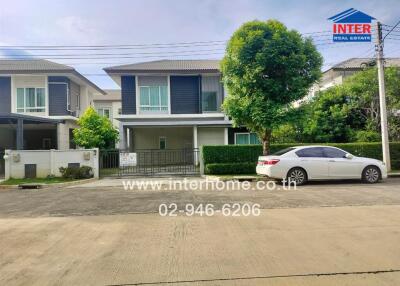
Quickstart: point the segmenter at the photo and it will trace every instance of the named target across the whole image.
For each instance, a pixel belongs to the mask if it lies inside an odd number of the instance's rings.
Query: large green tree
[[[346,79],[342,85],[333,87],[318,94],[309,105],[309,111],[303,123],[305,137],[310,138],[312,142],[340,142],[363,141],[380,141],[380,135],[379,91],[376,67],[355,73],[353,76]],[[400,140],[400,117],[396,114],[400,108],[400,69],[388,66],[385,71],[386,94],[387,100],[388,118],[389,136],[392,141],[396,141]]]
[[[313,83],[319,79],[322,62],[322,58],[315,47],[310,38],[304,38],[296,31],[287,29],[285,25],[275,20],[270,20],[265,22],[257,21],[248,22],[241,26],[233,35],[229,41],[221,65],[223,80],[228,90],[228,95],[223,104],[223,109],[232,120],[235,126],[245,126],[253,132],[257,133],[263,144],[263,153],[268,155],[272,131],[278,127],[293,120],[292,103],[304,97]]]
[[[115,143],[118,139],[119,133],[113,126],[111,122],[107,117],[101,116],[95,111],[93,107],[89,107],[78,121],[79,128],[73,130],[74,142],[79,146],[86,148],[98,148],[102,149],[113,148]]]

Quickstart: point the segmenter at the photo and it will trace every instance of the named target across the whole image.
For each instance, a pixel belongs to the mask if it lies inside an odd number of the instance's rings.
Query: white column
[[[126,148],[126,135],[125,131],[126,131],[124,126],[121,121],[119,125],[119,127],[120,140],[119,141],[119,149],[121,150],[125,150]]]
[[[224,128],[224,145],[228,145],[229,144],[228,137],[228,128],[226,128],[228,127]]]
[[[197,125],[194,125],[193,128],[193,148],[195,149],[194,152],[195,156],[194,157],[195,164],[197,167],[198,163],[198,151],[197,153],[198,145],[198,134]]]

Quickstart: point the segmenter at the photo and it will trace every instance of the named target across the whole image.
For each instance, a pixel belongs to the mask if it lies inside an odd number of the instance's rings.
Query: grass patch
[[[12,178],[8,180],[1,182],[0,185],[12,185],[29,184],[33,184],[37,183],[44,184],[50,184],[63,183],[65,182],[78,181],[73,179],[68,179],[59,177],[55,177],[53,178],[44,178],[24,179],[14,179]]]

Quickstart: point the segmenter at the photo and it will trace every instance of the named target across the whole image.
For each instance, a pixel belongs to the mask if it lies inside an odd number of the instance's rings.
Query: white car
[[[256,169],[257,174],[262,175],[281,180],[285,179],[293,181],[298,185],[302,185],[308,181],[316,180],[353,179],[360,179],[367,183],[377,183],[379,180],[387,178],[387,170],[385,164],[381,161],[374,159],[353,156],[349,153],[336,147],[324,146],[300,146],[298,147],[291,147],[280,151],[270,156],[260,156]]]

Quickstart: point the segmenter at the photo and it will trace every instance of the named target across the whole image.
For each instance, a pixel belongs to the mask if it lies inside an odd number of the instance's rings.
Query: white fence
[[[50,175],[53,175],[57,177],[61,176],[59,169],[61,167],[66,167],[70,164],[82,166],[87,166],[92,167],[95,179],[99,177],[99,149],[85,149],[83,150],[69,150],[65,151],[59,150],[6,150],[4,155],[5,163],[5,179],[14,178],[18,179],[21,178],[25,178],[27,166],[34,167],[33,169],[36,169],[36,177],[40,178],[44,178]]]

